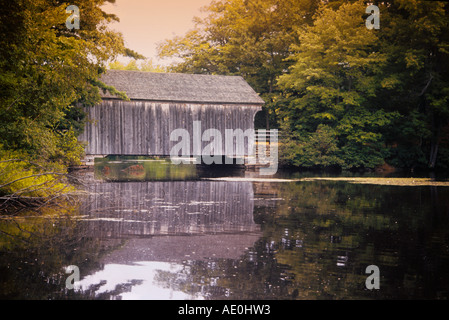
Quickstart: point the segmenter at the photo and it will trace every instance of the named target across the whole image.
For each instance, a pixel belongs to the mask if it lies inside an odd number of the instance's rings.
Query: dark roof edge
[[[237,105],[258,106],[262,106],[266,103],[264,101],[260,102],[233,102],[215,101],[211,102],[205,101],[192,101],[170,100],[163,100],[141,99],[130,99],[130,101],[147,102],[168,103],[180,103],[185,104],[189,103],[194,104],[200,104],[231,105]],[[102,97],[102,100],[114,100],[126,102],[130,102],[119,98],[109,97]]]

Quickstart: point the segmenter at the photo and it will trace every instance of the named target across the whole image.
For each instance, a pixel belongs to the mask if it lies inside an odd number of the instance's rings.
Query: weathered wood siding
[[[179,142],[170,142],[170,134],[177,129],[186,129],[190,134],[190,139],[193,140],[193,121],[201,121],[202,133],[206,130],[211,128],[219,130],[223,136],[223,150],[225,147],[224,142],[226,129],[241,129],[245,131],[249,129],[254,129],[254,118],[256,113],[262,109],[257,105],[224,105],[136,101],[106,100],[100,104],[87,110],[89,119],[84,132],[78,140],[87,142],[86,155],[144,155],[169,156],[171,149]],[[211,142],[202,142],[202,149]],[[225,155],[224,150],[215,154]]]

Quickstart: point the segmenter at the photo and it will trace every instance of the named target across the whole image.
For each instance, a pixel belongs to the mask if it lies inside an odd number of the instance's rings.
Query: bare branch
[[[44,173],[36,174],[24,177],[19,178],[2,185],[0,185],[0,188],[3,188],[12,184],[19,181],[27,179],[36,177],[52,175],[61,176],[66,176],[66,174],[65,173],[49,172],[48,173]]]
[[[429,87],[433,79],[434,79],[432,74],[430,74],[430,77],[426,85],[423,89],[419,96],[421,96],[419,97],[423,96]]]

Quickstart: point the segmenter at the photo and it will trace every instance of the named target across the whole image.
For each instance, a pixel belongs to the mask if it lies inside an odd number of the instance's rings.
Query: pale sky
[[[164,40],[183,35],[194,26],[193,19],[196,16],[205,16],[199,9],[204,6],[210,4],[211,0],[116,0],[116,4],[108,4],[103,7],[104,11],[108,13],[115,13],[120,19],[120,23],[111,24],[110,28],[122,33],[127,47],[142,54],[148,58],[152,58],[155,63],[163,63],[157,59],[156,52],[156,47],[158,43]],[[124,62],[128,60],[119,59]]]

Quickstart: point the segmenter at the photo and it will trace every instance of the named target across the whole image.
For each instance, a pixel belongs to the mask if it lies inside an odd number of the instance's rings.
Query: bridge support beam
[[[95,162],[95,159],[100,158],[104,158],[108,155],[86,155],[81,161],[82,165],[85,166],[94,166]]]

